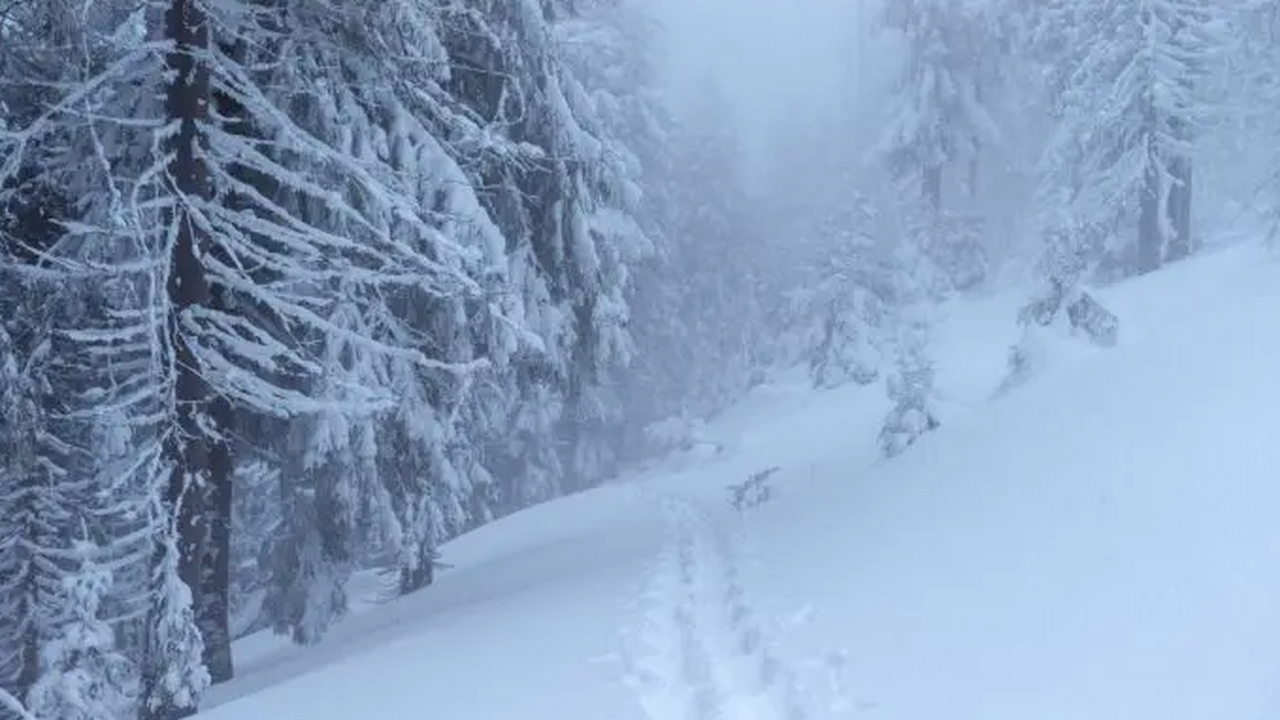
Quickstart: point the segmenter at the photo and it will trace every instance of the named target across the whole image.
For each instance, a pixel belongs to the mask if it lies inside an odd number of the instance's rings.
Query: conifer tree
[[[1168,261],[1186,256],[1192,249],[1193,168],[1196,134],[1212,116],[1201,91],[1214,58],[1225,50],[1228,42],[1220,35],[1228,5],[1197,0],[1090,0],[1076,4],[1055,0],[1038,9],[1036,28],[1037,46],[1050,68],[1056,127],[1043,158],[1046,209],[1067,208],[1046,218],[1047,233],[1068,236],[1094,266],[1108,259],[1122,274],[1149,273]],[[1068,222],[1054,222],[1065,213]]]

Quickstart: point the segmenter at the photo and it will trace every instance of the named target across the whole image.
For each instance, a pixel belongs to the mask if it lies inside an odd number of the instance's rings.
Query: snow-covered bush
[[[773,495],[773,488],[767,484],[767,479],[780,470],[776,465],[754,473],[743,482],[730,485],[727,488],[730,494],[730,504],[736,511],[742,511],[756,507],[770,500]]]
[[[925,325],[917,322],[904,329],[899,340],[896,368],[886,379],[888,397],[895,404],[886,417],[879,434],[879,445],[883,456],[890,458],[899,455],[925,433],[934,430],[940,425],[933,407],[934,366],[927,355]]]
[[[1008,373],[999,390],[1004,391],[1022,382],[1044,362],[1046,336],[1083,337],[1092,345],[1105,348],[1114,346],[1118,342],[1119,318],[1099,302],[1089,293],[1077,285],[1069,285],[1057,279],[1050,279],[1048,291],[1019,310],[1018,321],[1022,329],[1022,338],[1009,350]]]

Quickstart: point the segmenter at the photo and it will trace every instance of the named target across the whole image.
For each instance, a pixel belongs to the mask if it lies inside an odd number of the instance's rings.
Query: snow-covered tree
[[[269,556],[272,535],[283,521],[280,491],[279,464],[254,455],[254,450],[241,446],[236,449],[239,457],[233,482],[235,489],[232,519],[230,610],[229,629],[234,639],[265,628],[266,620],[263,610],[263,601],[270,578],[271,565]]]
[[[30,704],[37,686],[47,688],[56,669],[45,649],[66,639],[68,609],[80,602],[69,579],[78,572],[74,542],[87,532],[102,541],[103,563],[126,580],[150,547],[133,514],[138,508],[132,463],[123,463],[106,436],[120,417],[115,411],[134,387],[110,384],[121,379],[120,367],[132,361],[127,348],[108,362],[98,353],[98,329],[109,335],[110,312],[123,308],[128,282],[109,282],[106,275],[51,259],[73,244],[79,218],[102,199],[104,187],[94,185],[104,158],[86,119],[99,110],[92,81],[109,57],[99,34],[119,27],[123,13],[115,2],[81,8],[67,2],[11,4],[0,22],[0,306],[4,404],[0,474],[0,608],[7,619],[0,633],[0,686]],[[136,588],[126,583],[102,601],[102,620],[127,626]],[[113,676],[95,687],[106,692],[123,691],[123,679]],[[115,651],[100,642],[102,652]]]
[[[191,711],[209,664],[221,680],[230,673],[226,631],[231,462],[227,437],[254,415],[289,420],[371,415],[396,401],[380,381],[388,359],[404,359],[430,373],[466,373],[466,367],[431,359],[417,346],[394,346],[368,322],[390,289],[417,288],[427,300],[461,298],[492,316],[479,277],[502,277],[503,242],[495,232],[485,236],[465,183],[452,190],[462,173],[437,141],[435,123],[457,118],[438,84],[446,68],[427,8],[414,4],[382,4],[376,12],[317,5],[290,9],[267,2],[228,7],[176,0],[105,26],[119,29],[103,43],[113,62],[91,67],[83,89],[45,103],[46,115],[6,121],[4,179],[12,182],[28,164],[52,177],[75,166],[73,189],[84,189],[84,201],[57,252],[64,267],[94,281],[83,312],[69,314],[79,325],[64,340],[113,373],[115,384],[78,388],[72,418],[85,423],[92,405],[112,408],[131,432],[132,474],[116,484],[151,524],[126,535],[154,540],[156,549],[127,555],[154,568],[132,589],[150,600],[142,699],[156,718]],[[337,44],[332,31],[342,26],[371,46]],[[353,496],[348,473],[334,472],[336,498]],[[358,374],[338,356],[352,347],[366,359]],[[54,163],[37,156],[45,147],[70,148]],[[403,38],[414,53],[377,45],[387,38]],[[67,380],[69,384],[96,382],[106,371]],[[359,323],[332,311],[346,303]],[[146,22],[156,43],[145,43]],[[405,28],[427,33],[406,38]]]
[[[989,111],[986,97],[995,91],[998,68],[993,67],[992,48],[998,41],[998,14],[989,14],[987,6],[967,0],[907,0],[888,3],[883,11],[885,25],[901,33],[905,47],[905,67],[898,82],[893,118],[881,150],[900,179],[915,191],[934,215],[943,213],[948,169],[962,171],[955,184],[971,193],[976,191],[976,169],[983,143],[994,141],[999,133]]]
[[[601,217],[608,232],[629,245],[646,249],[644,255],[631,255],[624,287],[629,344],[626,368],[615,367],[607,384],[620,388],[607,396],[618,432],[609,432],[614,451],[632,452],[643,447],[643,427],[679,406],[678,392],[664,384],[667,348],[660,336],[672,329],[670,310],[676,301],[664,279],[669,271],[677,210],[672,148],[675,123],[664,104],[656,73],[655,43],[658,27],[646,8],[634,0],[593,0],[576,4],[575,12],[562,18],[556,27],[567,65],[578,82],[578,107],[588,107],[603,135],[602,177],[609,213]]]
[[[1208,209],[1216,206],[1230,208],[1236,215],[1247,210],[1262,220],[1266,229],[1266,242],[1272,248],[1280,247],[1280,161],[1274,152],[1259,152],[1259,148],[1273,149],[1280,134],[1280,123],[1276,122],[1275,108],[1280,104],[1280,78],[1272,70],[1280,61],[1280,5],[1269,0],[1242,0],[1231,4],[1236,12],[1224,15],[1229,24],[1222,34],[1236,39],[1237,45],[1223,57],[1215,72],[1206,81],[1214,97],[1223,99],[1228,111],[1219,113],[1219,122],[1203,141],[1200,156],[1210,173],[1211,187],[1200,186],[1212,194],[1199,199],[1198,206]]]
[[[1022,332],[1019,341],[1010,350],[1008,361],[1008,372],[999,390],[1005,391],[1023,382],[1045,362],[1044,333],[1061,333],[1071,336],[1082,336],[1087,342],[1100,347],[1111,347],[1117,344],[1120,324],[1118,317],[1094,298],[1085,288],[1079,278],[1080,262],[1075,262],[1075,269],[1069,266],[1049,270],[1045,286],[1038,295],[1020,309],[1017,320]]]
[[[662,265],[648,281],[664,285],[653,292],[666,294],[661,314],[646,318],[665,327],[649,329],[648,344],[669,374],[658,382],[677,399],[674,415],[682,405],[696,417],[712,414],[752,385],[762,368],[765,327],[766,248],[764,235],[757,225],[742,163],[743,149],[728,97],[714,78],[708,78],[695,104],[679,122],[672,136],[673,166],[672,182],[678,198]]]
[[[113,630],[102,616],[102,605],[112,583],[111,573],[98,562],[99,549],[91,543],[82,540],[73,549],[79,559],[76,567],[62,578],[68,605],[64,607],[56,635],[45,642],[40,649],[40,677],[29,692],[28,708],[36,717],[75,720],[117,720],[132,711],[132,682],[135,676],[131,662],[116,649]]]
[[[361,566],[394,565],[404,592],[429,583],[438,543],[502,512],[592,483],[615,468],[627,397],[617,389],[636,349],[631,329],[635,269],[667,228],[673,205],[645,191],[666,170],[666,120],[647,80],[635,5],[616,2],[321,2],[173,0],[80,3],[18,1],[0,19],[0,312],[0,392],[14,412],[0,415],[0,442],[17,450],[0,460],[0,548],[0,606],[14,621],[0,628],[0,685],[23,701],[38,686],[41,706],[73,713],[67,678],[94,675],[75,690],[102,698],[122,687],[146,719],[167,720],[193,712],[206,685],[231,677],[232,609],[249,628],[266,622],[301,641],[314,641],[344,610],[346,576]],[[68,561],[70,544],[83,527],[112,582],[65,583],[97,575]],[[751,352],[741,325],[723,332],[709,319],[702,326],[737,359]],[[749,275],[720,301],[717,318],[737,318],[731,299],[750,286]],[[74,631],[96,655],[71,657],[61,639]],[[59,608],[83,608],[72,626]]]
[[[48,610],[44,597],[53,578],[39,579],[43,573],[32,550],[33,541],[48,539],[39,522],[39,516],[50,512],[40,491],[45,476],[41,471],[37,440],[43,425],[37,391],[33,386],[31,374],[33,363],[19,352],[4,322],[0,322],[0,402],[6,410],[0,418],[0,514],[3,529],[0,536],[0,611],[8,620],[0,630],[0,688],[21,698],[26,696],[39,673],[33,656],[39,652],[40,620]]]
[[[927,325],[921,320],[917,319],[908,322],[902,327],[897,337],[895,370],[886,377],[886,387],[889,398],[894,404],[884,421],[879,434],[879,443],[882,455],[890,458],[899,455],[926,433],[940,427],[933,401],[934,366],[928,355]]]
[[[892,284],[892,269],[885,261],[886,249],[871,235],[875,226],[875,211],[866,200],[860,198],[850,189],[850,199],[839,211],[825,218],[820,228],[829,251],[827,261],[819,270],[817,282],[806,288],[804,316],[817,322],[818,329],[808,341],[810,376],[817,387],[831,387],[850,381],[865,385],[875,381],[881,374],[886,333],[891,331],[891,314],[897,301]]]
[[[1048,88],[1056,99],[1052,109],[1056,126],[1043,158],[1045,232],[1066,237],[1095,265],[1107,259],[1123,274],[1152,272],[1167,260],[1182,258],[1192,250],[1193,166],[1197,135],[1211,116],[1201,86],[1214,59],[1229,43],[1221,33],[1228,4],[1196,0],[1054,0],[1039,7],[1036,28],[1039,49],[1050,68]],[[1122,239],[1135,230],[1132,241]]]
[[[1001,90],[1003,31],[1000,13],[988,5],[967,0],[910,0],[888,3],[883,12],[886,26],[901,33],[905,63],[893,95],[893,115],[878,151],[902,186],[907,231],[947,276],[951,285],[963,291],[985,280],[987,261],[979,232],[973,231],[972,198],[978,193],[980,164],[984,147],[996,143],[1000,135],[990,109],[993,97]],[[943,200],[953,194],[957,200]]]
[[[140,716],[146,720],[158,720],[192,713],[197,706],[200,697],[211,681],[204,659],[204,640],[198,630],[191,585],[181,579],[181,551],[177,539],[180,533],[172,528],[162,540],[150,587],[151,610],[147,636],[146,655],[141,673],[141,686],[139,690]],[[172,516],[171,504],[156,506],[166,518]]]
[[[497,3],[476,1],[456,5],[442,13],[442,35],[453,65],[446,87],[497,142],[464,166],[495,226],[506,239],[509,312],[524,325],[510,351],[510,367],[476,383],[506,410],[503,426],[482,430],[495,436],[489,458],[501,487],[501,510],[594,483],[615,466],[614,448],[622,412],[613,388],[634,353],[628,325],[631,268],[650,251],[651,240],[638,218],[635,157],[615,130],[633,104],[613,91],[623,86],[614,76],[619,27],[609,19],[619,10],[612,3]]]

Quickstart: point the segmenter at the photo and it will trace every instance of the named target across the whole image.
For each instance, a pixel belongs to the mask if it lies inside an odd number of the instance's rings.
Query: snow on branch
[[[19,720],[39,720],[36,716],[28,712],[16,698],[2,688],[0,688],[0,707],[16,715]]]

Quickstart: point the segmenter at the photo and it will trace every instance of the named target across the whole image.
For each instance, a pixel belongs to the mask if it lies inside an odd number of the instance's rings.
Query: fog
[[[857,62],[856,31],[859,15],[866,13],[867,2],[856,0],[787,0],[784,13],[776,0],[654,0],[655,15],[664,28],[660,58],[678,110],[709,75],[720,81],[739,113],[743,135],[751,160],[757,157],[771,126],[781,114],[828,112],[840,97],[839,86],[850,79]]]

